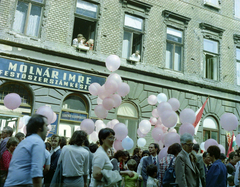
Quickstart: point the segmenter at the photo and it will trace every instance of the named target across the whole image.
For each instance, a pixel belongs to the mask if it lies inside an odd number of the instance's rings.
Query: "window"
[[[183,48],[183,32],[179,30],[178,30],[168,27],[167,29],[167,33],[166,58],[166,68],[171,69],[177,71],[181,71],[182,54]]]
[[[240,0],[235,0],[235,17],[240,18]]]
[[[44,0],[27,0],[25,1],[18,1],[13,24],[13,27],[12,27],[15,32],[24,34],[29,36],[38,37],[39,37],[40,32],[40,28],[41,18],[43,7],[44,4],[43,3]]]
[[[129,103],[124,103],[120,105],[117,112],[117,118],[119,121],[119,122],[123,123],[127,126],[128,130],[128,135],[136,144],[137,139],[137,135],[138,121],[138,112],[136,108],[133,104]]]
[[[212,40],[206,39],[204,39],[204,49],[205,67],[205,78],[211,79],[214,80],[218,80],[219,78],[219,49],[218,42]]]
[[[73,33],[72,39],[77,38],[77,35],[81,33],[86,40],[86,43],[89,39],[93,39],[95,42],[96,34],[96,24],[98,20],[98,5],[96,4],[81,0],[77,0],[76,7],[75,17]]]
[[[236,48],[236,61],[237,61],[236,65],[237,67],[236,66],[237,74],[237,85],[240,85],[240,48]]]
[[[215,8],[220,9],[220,0],[204,0],[204,4]]]
[[[125,14],[124,27],[124,32],[122,48],[122,57],[128,59],[129,59],[131,55],[137,51],[139,51],[139,54],[142,55],[142,38],[143,32],[144,20],[138,17],[133,16],[128,14]],[[142,59],[138,60],[139,61]]]
[[[219,132],[218,128],[218,124],[215,118],[210,116],[208,116],[208,117],[204,119],[203,124],[203,139],[204,143],[207,139],[216,139],[214,140],[218,141]]]

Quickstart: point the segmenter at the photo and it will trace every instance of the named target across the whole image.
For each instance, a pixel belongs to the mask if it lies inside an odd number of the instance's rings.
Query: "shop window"
[[[82,96],[78,95],[69,95],[63,102],[61,116],[61,118],[59,126],[58,133],[60,136],[64,136],[68,138],[69,138],[72,136],[73,132],[80,129],[80,125],[83,120],[88,118],[88,105],[84,98]]]
[[[219,134],[218,123],[214,117],[208,116],[208,117],[204,119],[203,124],[203,139],[204,143],[207,139],[216,139],[214,140],[218,141]]]
[[[167,30],[166,55],[166,68],[177,71],[181,71],[182,58],[183,48],[183,32],[179,30],[168,27]]]
[[[124,103],[120,105],[117,112],[117,118],[119,121],[119,122],[123,123],[127,126],[128,130],[128,135],[136,144],[137,138],[137,129],[138,127],[139,117],[137,109],[133,104],[129,103]]]
[[[14,20],[12,28],[15,32],[23,34],[29,36],[35,37],[39,37],[40,33],[40,26],[43,8],[44,4],[44,0],[29,0],[21,1],[19,0],[17,3]]]
[[[240,18],[240,0],[235,0],[235,17]]]
[[[98,5],[93,3],[81,0],[77,0],[76,8],[74,25],[73,32],[73,42],[72,44],[73,46],[83,50],[90,50],[94,48],[94,43],[96,36],[96,26],[98,19]],[[82,35],[78,42],[77,41],[77,37],[80,35]],[[77,43],[77,45],[76,46],[76,41]]]
[[[205,72],[205,78],[211,79],[214,80],[218,80],[219,78],[219,48],[218,50],[219,45],[218,42],[212,40],[206,39],[204,39],[204,48]]]
[[[124,25],[124,31],[122,49],[122,57],[134,61],[141,61],[142,49],[143,30],[144,24],[144,20],[141,18],[127,14],[125,14]]]
[[[236,48],[236,63],[237,77],[237,85],[240,85],[240,48]]]

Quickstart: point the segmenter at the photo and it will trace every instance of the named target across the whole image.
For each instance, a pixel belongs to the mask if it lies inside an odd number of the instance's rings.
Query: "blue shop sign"
[[[4,78],[28,82],[38,84],[54,87],[66,88],[68,89],[79,90],[87,92],[90,84],[95,82],[100,84],[100,86],[104,84],[106,79],[103,77],[96,76],[83,73],[70,71],[62,69],[58,69],[53,67],[44,66],[36,64],[18,61],[4,58],[0,58],[0,78]]]
[[[87,114],[77,113],[72,112],[62,111],[61,118],[61,120],[66,120],[77,121],[81,122],[85,119],[87,119]]]

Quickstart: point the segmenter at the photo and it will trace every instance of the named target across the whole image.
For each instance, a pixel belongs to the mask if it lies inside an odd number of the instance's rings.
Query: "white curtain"
[[[240,60],[240,49],[238,48],[236,48],[236,59],[239,60]]]
[[[206,78],[212,79],[214,80],[218,80],[218,56],[213,56],[210,58],[205,59],[207,60],[206,69],[207,73]]]
[[[30,36],[35,36],[37,37],[38,35],[40,23],[41,11],[41,7],[32,5],[31,12],[29,18],[27,29],[27,33],[26,34]]]
[[[165,67],[169,69],[173,68],[172,67],[172,44],[167,43],[166,54],[166,66]]]
[[[26,18],[28,8],[28,4],[20,1],[19,0],[15,14],[15,16],[13,26],[13,30],[19,33],[24,33],[24,30]]]
[[[125,21],[124,25],[127,26],[140,30],[142,30],[143,19],[139,18],[126,14],[125,17]]]
[[[136,109],[132,104],[128,103],[123,103],[125,104],[121,104],[117,112],[117,115],[130,117],[137,118],[138,118],[138,113]]]
[[[235,16],[239,18],[240,18],[240,0],[235,0]]]
[[[122,57],[125,58],[129,58],[130,56],[130,50],[132,38],[132,33],[126,32],[124,32],[124,37],[122,47]]]
[[[175,54],[174,59],[174,70],[179,71],[181,71],[181,50],[182,50],[180,46],[175,46],[175,52],[174,56]]]
[[[238,61],[236,65],[238,66],[236,67],[237,73],[236,71],[237,77],[237,85],[240,85],[240,63]]]

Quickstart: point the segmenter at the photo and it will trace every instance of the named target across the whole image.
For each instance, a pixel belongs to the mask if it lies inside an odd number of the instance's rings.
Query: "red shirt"
[[[7,149],[3,154],[0,160],[0,170],[8,171],[8,170],[12,156],[12,155]]]

